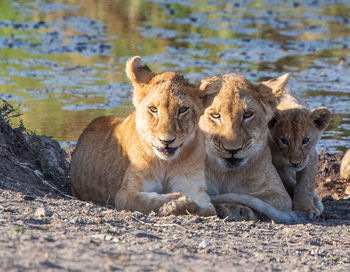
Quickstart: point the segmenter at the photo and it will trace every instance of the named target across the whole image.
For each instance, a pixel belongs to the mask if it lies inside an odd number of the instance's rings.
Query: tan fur
[[[214,84],[205,84],[200,88],[215,88],[219,93],[213,98],[211,103],[206,109],[200,120],[199,125],[206,139],[206,180],[209,194],[216,203],[221,203],[219,194],[239,193],[232,196],[246,195],[253,196],[278,209],[287,212],[291,211],[291,199],[286,191],[276,170],[273,166],[270,150],[268,144],[268,124],[278,103],[279,98],[288,79],[288,74],[262,83],[257,87],[243,77],[235,74],[226,74],[221,79],[221,88],[218,83]],[[246,207],[237,208],[235,204],[220,206],[221,216],[232,216],[237,217],[238,210],[249,219],[256,219],[256,213],[248,211]],[[260,203],[254,207],[243,200],[239,203],[252,207],[258,211],[262,209]],[[205,79],[204,84],[209,80]]]
[[[350,149],[349,148],[342,159],[340,171],[341,178],[345,179],[350,180]]]
[[[80,137],[72,157],[71,168],[72,191],[76,197],[82,200],[89,200],[105,204],[110,203],[120,210],[125,209],[147,213],[154,211],[164,215],[193,213],[205,216],[214,215],[215,211],[206,192],[206,187],[204,173],[204,163],[205,154],[204,141],[197,124],[199,117],[203,110],[203,103],[200,97],[206,94],[197,87],[190,84],[180,75],[174,72],[166,72],[156,75],[143,63],[140,57],[134,57],[127,64],[126,72],[134,87],[133,100],[136,110],[125,119],[117,118],[112,116],[100,117],[89,124]]]
[[[286,90],[277,108],[274,116],[269,125],[271,134],[270,145],[272,152],[273,162],[287,190],[293,199],[293,209],[304,212],[312,218],[322,213],[323,207],[315,190],[315,180],[318,168],[318,157],[316,147],[323,131],[328,125],[331,119],[331,114],[326,107],[321,107],[310,111],[304,103],[297,97]]]

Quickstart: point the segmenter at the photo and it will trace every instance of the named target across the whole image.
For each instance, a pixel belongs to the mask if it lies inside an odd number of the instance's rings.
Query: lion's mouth
[[[231,157],[232,158],[223,158],[226,163],[226,166],[229,168],[237,168],[241,167],[244,163],[245,159],[243,159]]]
[[[170,156],[174,154],[175,154],[176,151],[179,147],[174,148],[170,147],[155,147],[157,150],[158,151],[168,156]]]

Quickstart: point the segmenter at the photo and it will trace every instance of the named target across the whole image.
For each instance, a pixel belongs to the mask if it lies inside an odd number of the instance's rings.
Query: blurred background
[[[81,132],[90,121],[98,116],[112,114],[124,117],[134,110],[131,101],[132,89],[124,72],[126,59],[137,54],[156,72],[175,70],[181,72],[192,82],[219,73],[235,72],[256,83],[286,72],[291,74],[289,87],[306,100],[311,107],[327,106],[334,114],[333,120],[321,140],[320,148],[339,153],[350,147],[350,1],[340,0],[273,1],[183,0],[110,0],[22,1],[0,0],[0,97],[21,109],[24,126],[38,134],[48,135],[59,141],[62,147],[69,149],[74,145]]]

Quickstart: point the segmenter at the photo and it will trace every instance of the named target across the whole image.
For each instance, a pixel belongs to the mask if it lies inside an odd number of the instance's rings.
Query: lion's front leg
[[[207,193],[206,186],[204,180],[204,172],[199,174],[191,177],[180,176],[175,178],[169,182],[169,188],[170,192],[177,192],[183,194],[185,196],[169,202],[163,205],[160,210],[160,213],[164,215],[173,214],[171,215],[190,214],[194,214],[202,216],[211,216],[216,214],[214,206],[210,203],[210,199]]]
[[[293,197],[295,189],[296,183],[296,177],[295,170],[290,167],[281,166],[276,168],[279,175],[285,188],[289,194],[291,198]]]
[[[124,177],[122,185],[120,189],[116,194],[114,201],[115,201],[115,206],[118,210],[122,210],[139,211],[147,214],[153,211],[158,212],[160,208],[166,203],[173,201],[182,197],[183,196],[180,192],[175,192],[166,194],[162,194],[155,192],[144,192],[144,184],[145,180],[143,176],[137,171],[134,172],[132,169],[128,169]]]
[[[317,171],[317,165],[308,164],[305,168],[297,173],[297,181],[293,198],[293,210],[301,211],[307,214],[310,218],[314,218],[316,216],[320,215],[323,210],[323,206],[318,197],[315,202],[315,179]]]

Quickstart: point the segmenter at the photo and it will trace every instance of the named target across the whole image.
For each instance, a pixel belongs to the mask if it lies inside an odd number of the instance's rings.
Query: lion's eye
[[[255,113],[251,111],[247,111],[245,112],[244,112],[243,116],[243,120],[246,120],[252,118],[254,114]]]
[[[303,137],[302,144],[302,145],[306,145],[310,142],[310,138],[306,137],[304,139]]]
[[[218,113],[214,112],[215,113],[210,113],[210,117],[214,119],[218,119],[222,116]]]
[[[284,145],[287,146],[289,145],[289,141],[285,138],[284,137],[280,138],[280,142]]]
[[[157,113],[158,111],[158,109],[154,106],[150,106],[149,109],[150,112],[153,113]]]
[[[187,112],[189,108],[189,107],[184,106],[182,107],[178,110],[179,115],[180,114],[183,114]]]

